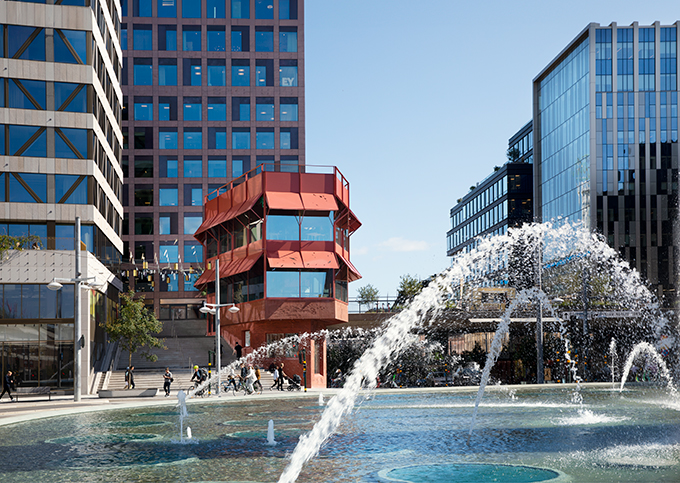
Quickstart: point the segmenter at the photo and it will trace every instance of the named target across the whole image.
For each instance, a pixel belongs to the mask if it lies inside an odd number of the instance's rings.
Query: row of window
[[[231,106],[231,121],[273,121],[278,118],[282,122],[294,122],[299,120],[298,97],[280,97],[277,104],[275,97],[257,97],[253,104],[250,97],[234,97],[230,98]],[[132,118],[137,121],[152,121],[156,119],[163,121],[178,121],[178,98],[161,96],[156,98],[149,96],[134,96]],[[208,97],[205,112],[203,108],[203,97],[184,96],[182,100],[181,109],[183,121],[227,121],[227,97]],[[125,95],[124,104],[123,119],[128,121],[128,99]],[[278,117],[275,111],[278,104]]]
[[[74,285],[64,285],[61,290],[55,291],[48,289],[46,284],[0,284],[0,318],[7,319],[47,319],[74,318]]]
[[[136,235],[175,235],[180,234],[179,218],[181,217],[181,233],[187,235],[193,235],[200,226],[203,220],[200,212],[193,213],[189,212],[182,213],[159,213],[157,221],[154,221],[154,213],[135,213],[133,233]],[[184,261],[189,262],[202,262],[202,245],[198,244],[199,250],[194,250],[196,256],[188,258],[185,253]],[[129,235],[129,227],[125,225],[130,221],[126,219],[124,223],[123,235]]]
[[[288,27],[258,26],[254,27],[254,37],[251,39],[249,26],[232,26],[230,32],[230,45],[227,47],[226,32],[225,26],[207,26],[203,37],[201,25],[187,25],[181,26],[181,36],[178,44],[178,27],[174,25],[158,25],[156,35],[153,34],[153,26],[149,24],[133,24],[132,29],[132,45],[128,41],[128,30],[125,24],[122,29],[121,46],[124,51],[130,48],[136,51],[193,51],[224,52],[228,50],[235,52],[249,52],[253,44],[255,52],[280,52],[293,53],[298,51],[298,38],[297,27]],[[158,41],[155,50],[153,43],[154,36]],[[278,37],[278,46],[274,41]]]
[[[178,135],[178,128],[166,127],[160,127],[158,134],[158,150],[198,150],[203,149],[220,150],[224,149],[245,150],[255,149],[262,150],[280,149],[285,150],[294,150],[299,149],[298,128],[258,128],[252,132],[250,128],[231,128],[231,142],[228,144],[227,128],[207,127],[206,145],[204,144],[203,127],[184,127],[182,135]],[[152,128],[135,128],[133,149],[153,149]],[[129,136],[126,128],[123,128],[124,144],[124,150],[129,148]],[[278,144],[274,141],[278,140]]]
[[[456,225],[457,230],[450,235],[450,240],[452,244],[451,248],[455,247],[466,241],[483,233],[490,228],[507,219],[508,215],[509,205],[517,201],[525,201],[523,200],[509,200],[500,203],[489,209],[480,216],[463,225],[465,226]],[[529,206],[532,200],[528,200]]]
[[[0,173],[0,201],[5,202],[38,203],[79,204],[88,204],[88,184],[92,185],[94,181],[92,177],[81,175],[26,173]],[[54,186],[54,190],[48,190],[48,186]]]
[[[0,125],[0,155],[32,157],[43,157],[87,159],[89,152],[89,142],[94,134],[86,129],[68,128],[54,128],[42,126],[16,125]],[[55,142],[47,143],[48,134]]]
[[[0,78],[0,107],[37,110],[45,110],[71,112],[88,112],[87,95],[87,88],[84,84],[57,82],[49,82],[37,80]]]
[[[0,25],[0,56],[8,58],[38,61],[46,61],[84,65],[89,64],[87,54],[87,31],[59,29],[48,29],[40,27],[11,25]],[[53,48],[48,50],[48,45],[46,41],[49,32],[53,40]]]
[[[278,59],[278,83],[275,84],[275,59],[256,59],[255,64],[254,75],[251,77],[251,59],[232,59],[230,73],[227,77],[227,65],[225,59],[182,58],[181,62],[182,72],[182,85],[187,86],[252,86],[270,86],[293,87],[298,86],[298,61],[294,59]],[[155,71],[153,58],[133,58],[133,84],[141,86],[178,86],[178,58],[159,58]],[[122,84],[127,85],[128,57],[123,62]],[[226,84],[229,77],[230,83]],[[206,65],[204,69],[203,59]]]
[[[132,14],[137,17],[177,18],[179,13],[184,18],[227,18],[227,13],[231,19],[250,19],[252,11],[255,19],[298,19],[298,0],[179,0],[131,0]],[[128,16],[128,0],[121,0],[124,18]]]
[[[508,177],[504,176],[482,191],[476,192],[476,196],[466,201],[461,210],[455,213],[451,217],[451,228],[457,227],[476,214],[507,194],[508,186]],[[517,181],[514,174],[511,181],[511,191],[518,188]]]

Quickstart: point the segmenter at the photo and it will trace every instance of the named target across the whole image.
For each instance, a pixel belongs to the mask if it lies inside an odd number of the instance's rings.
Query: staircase
[[[135,389],[158,388],[161,395],[163,392],[163,385],[164,381],[163,376],[165,370],[138,370],[135,368],[134,375]],[[193,386],[191,379],[194,370],[172,370],[174,382],[170,385],[173,392],[181,389],[185,391]],[[107,384],[103,384],[98,390],[124,390],[126,384],[124,376],[125,370],[112,371]],[[262,388],[266,391],[273,385],[273,379],[272,374],[260,368]],[[225,376],[222,381],[226,381]]]

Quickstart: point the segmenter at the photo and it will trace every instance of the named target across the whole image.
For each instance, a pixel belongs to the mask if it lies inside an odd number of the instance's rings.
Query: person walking
[[[253,386],[254,386],[255,389],[255,386],[259,387],[259,391],[262,392],[263,388],[261,381],[261,375],[259,367],[255,367],[254,371],[255,373],[256,380]]]
[[[245,379],[245,383],[246,389],[248,394],[252,394],[254,391],[254,383],[256,380],[256,376],[254,371],[252,365],[248,364]]]
[[[172,373],[167,367],[164,376],[163,374],[164,380],[164,385],[165,397],[169,397],[170,395],[170,390],[171,384],[173,381]]]
[[[281,363],[279,367],[278,383],[277,388],[278,390],[283,391],[283,387],[284,383],[287,378],[287,376],[284,371],[284,363]]]
[[[10,402],[14,402],[14,399],[11,393],[11,390],[15,390],[15,383],[12,371],[8,371],[3,380],[3,390],[0,396],[0,400],[5,393],[9,394]]]
[[[272,390],[278,386],[278,380],[279,374],[278,367],[274,365],[272,370],[271,368],[271,370],[273,378],[273,383],[271,387],[270,386],[270,390]]]
[[[238,341],[237,340],[235,347],[234,346],[234,351],[236,355],[236,358],[237,360],[242,358],[242,347]]]
[[[125,384],[124,388],[125,390],[129,389],[130,385],[129,383],[130,371],[130,367],[128,366],[125,371],[124,376]]]
[[[128,387],[129,389],[133,389],[135,388],[134,377],[133,370],[134,372],[134,366],[131,366],[128,372]]]

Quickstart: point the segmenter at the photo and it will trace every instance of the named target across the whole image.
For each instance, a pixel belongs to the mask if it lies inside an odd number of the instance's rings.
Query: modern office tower
[[[124,58],[122,79],[124,100],[123,130],[126,141],[123,154],[125,181],[123,197],[126,212],[123,235],[130,287],[152,301],[160,320],[196,318],[201,300],[194,283],[204,268],[202,246],[193,236],[203,221],[204,196],[263,163],[278,171],[296,171],[304,162],[304,5],[302,0],[124,0],[122,34]]]
[[[63,388],[73,387],[75,314],[81,314],[82,325],[82,391],[89,390],[89,370],[102,365],[106,354],[105,336],[98,324],[115,311],[122,283],[114,277],[121,259],[123,244],[120,234],[124,209],[120,200],[123,175],[119,162],[123,139],[120,124],[122,93],[119,84],[122,54],[119,46],[120,10],[116,3],[93,0],[54,1],[40,2],[0,1],[0,195],[0,234],[15,237],[33,236],[20,251],[3,251],[0,263],[0,350],[3,374],[8,369],[17,372],[24,385],[48,385]],[[76,218],[81,222],[81,277],[95,277],[102,286],[97,290],[82,290],[80,306],[75,307],[74,284],[65,283],[60,291],[49,291],[46,285],[56,278],[75,279]]]
[[[532,132],[532,125],[530,121],[510,139],[507,153],[508,161],[501,166],[496,166],[491,174],[481,182],[471,187],[469,192],[462,198],[458,199],[457,203],[450,211],[451,228],[447,233],[447,255],[452,257],[460,253],[469,251],[476,246],[478,237],[507,233],[507,228],[516,227],[533,220],[533,197]]]
[[[195,284],[207,293],[207,303],[220,304],[220,337],[233,347],[239,342],[244,348],[244,355],[262,346],[278,343],[283,339],[298,334],[318,334],[329,326],[348,322],[348,283],[361,277],[350,261],[350,235],[362,225],[349,208],[349,182],[337,168],[307,166],[298,170],[272,170],[257,168],[219,189],[205,205],[206,220],[195,235],[206,247],[206,270]],[[284,362],[288,374],[304,375],[306,387],[326,387],[326,348],[325,335],[299,342],[290,340],[287,345],[271,346],[268,353],[259,355],[258,363],[265,367],[272,363]],[[212,316],[208,322],[208,332],[215,334],[215,320]],[[238,313],[229,313],[227,304],[238,304]],[[306,372],[303,359],[307,361]]]
[[[677,40],[679,23],[663,26],[657,22],[649,26],[618,26],[615,22],[605,27],[592,23],[576,36],[558,56],[544,68],[533,81],[534,159],[535,212],[538,219],[546,221],[560,217],[571,222],[579,222],[599,233],[645,278],[668,306],[674,301],[677,282],[678,239],[673,234],[677,221],[678,129]]]

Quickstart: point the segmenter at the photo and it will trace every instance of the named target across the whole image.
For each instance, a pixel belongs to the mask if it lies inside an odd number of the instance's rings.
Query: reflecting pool
[[[473,482],[493,481],[493,474],[505,475],[501,481],[680,482],[680,403],[670,400],[665,388],[628,387],[622,392],[600,385],[581,388],[582,404],[574,403],[574,387],[567,385],[489,388],[481,404],[474,430],[469,438],[470,422],[476,395],[474,391],[451,389],[429,392],[379,391],[360,401],[316,457],[305,466],[297,481],[303,482],[424,482],[465,481],[465,475],[474,475]],[[0,478],[4,481],[54,482],[59,481],[194,481],[277,482],[300,436],[311,429],[323,410],[316,393],[301,399],[190,400],[185,425],[191,427],[193,438],[180,437],[178,410],[170,405],[94,412],[42,419],[0,427]],[[273,419],[276,445],[267,444],[268,421]]]

